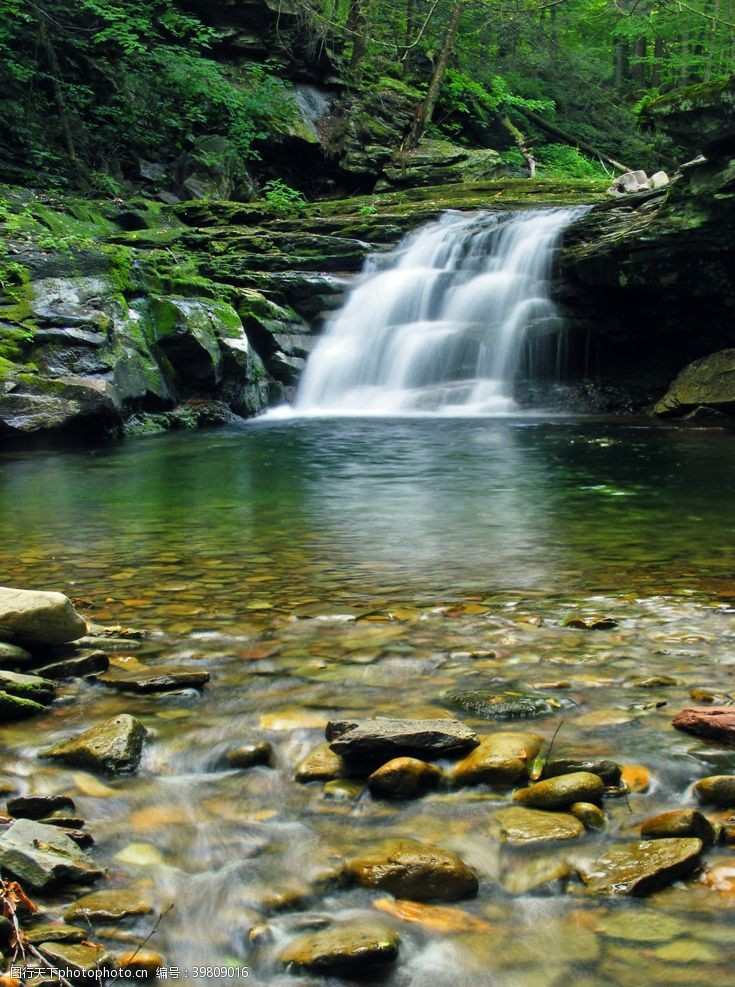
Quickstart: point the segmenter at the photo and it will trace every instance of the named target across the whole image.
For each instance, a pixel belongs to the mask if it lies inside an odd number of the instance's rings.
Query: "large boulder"
[[[35,890],[44,890],[65,882],[88,883],[101,877],[103,872],[82,852],[74,841],[56,827],[25,819],[20,819],[13,823],[0,839],[0,868],[15,877],[24,887]]]
[[[649,103],[643,112],[643,118],[651,125],[665,132],[675,141],[693,153],[701,152],[710,157],[731,152],[735,149],[735,129],[732,124],[735,114],[735,75],[727,79],[704,83],[673,91]]]
[[[703,407],[725,412],[735,412],[735,349],[725,349],[697,360],[685,367],[674,380],[666,394],[653,407],[654,414],[664,417],[675,417],[684,415],[699,407]]]
[[[0,587],[0,638],[35,645],[39,644],[58,645],[81,638],[87,631],[87,625],[84,619],[77,613],[68,597],[60,593]]]
[[[121,714],[107,720],[75,737],[62,742],[43,752],[40,756],[76,766],[91,768],[109,774],[134,771],[138,766],[147,732],[145,728],[136,718],[128,714]]]

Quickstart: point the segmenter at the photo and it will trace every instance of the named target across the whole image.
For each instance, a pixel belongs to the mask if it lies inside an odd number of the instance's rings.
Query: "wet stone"
[[[583,835],[585,831],[583,823],[569,813],[553,812],[521,807],[511,807],[495,811],[490,820],[490,833],[504,842],[519,845],[575,839]]]
[[[303,783],[314,781],[330,781],[349,774],[348,767],[342,757],[332,751],[328,743],[323,741],[300,761],[296,768],[295,775],[296,781]]]
[[[102,651],[91,651],[46,664],[36,670],[38,674],[54,680],[90,677],[106,672],[110,664],[108,656]]]
[[[710,846],[714,843],[715,833],[714,827],[702,813],[696,810],[683,808],[662,813],[645,821],[641,827],[641,836],[645,839],[653,839],[683,837],[695,837],[700,839],[704,846]]]
[[[361,781],[339,778],[325,783],[323,791],[325,798],[336,801],[348,801],[358,799],[365,789],[365,785]]]
[[[13,823],[0,838],[0,867],[14,876],[23,886],[37,890],[43,890],[65,882],[88,883],[102,877],[102,871],[80,849],[70,838],[58,829],[30,820],[22,819]]]
[[[508,893],[516,895],[526,894],[532,891],[537,893],[542,889],[546,888],[552,891],[558,891],[560,884],[570,876],[572,869],[568,861],[561,859],[551,859],[541,858],[517,863],[510,872],[504,875],[501,882],[503,887]]]
[[[287,945],[279,954],[278,959],[288,967],[326,975],[340,975],[361,974],[392,964],[398,956],[399,939],[396,933],[386,925],[372,921],[337,923],[325,929],[303,935]]]
[[[24,648],[10,643],[0,642],[0,665],[3,666],[7,665],[24,666],[29,664],[32,660],[32,654]]]
[[[39,756],[82,767],[92,768],[110,774],[134,771],[138,766],[147,732],[141,723],[134,717],[128,714],[121,714],[108,720],[43,752]]]
[[[586,802],[575,802],[569,808],[569,812],[582,823],[586,829],[600,829],[604,828],[606,821],[604,812],[597,806],[592,803]]]
[[[537,756],[544,741],[540,735],[507,731],[481,737],[479,746],[454,765],[451,776],[455,785],[462,786],[485,784],[508,787],[528,778],[528,762]]]
[[[710,804],[726,806],[735,806],[735,775],[718,775],[707,777],[697,782],[694,786],[694,795],[701,804]]]
[[[620,781],[622,769],[620,765],[613,761],[604,759],[558,758],[547,762],[542,773],[542,778],[545,779],[582,771],[591,773],[600,777],[607,786],[618,785]]]
[[[477,746],[478,740],[475,733],[459,721],[447,719],[423,720],[397,720],[376,718],[363,720],[331,721],[327,724],[326,735],[331,750],[336,754],[351,759],[368,759],[406,756],[432,759],[464,753]]]
[[[7,800],[7,813],[16,818],[23,818],[35,820],[40,820],[54,812],[68,810],[74,811],[75,806],[73,800],[67,796],[61,795],[57,796],[20,796]]]
[[[513,796],[514,800],[524,805],[545,809],[554,809],[565,808],[576,802],[595,802],[600,800],[604,793],[605,787],[601,778],[589,772],[575,772],[538,782],[526,788],[516,791]]]
[[[675,917],[666,915],[659,910],[646,909],[642,910],[637,908],[633,911],[625,910],[600,917],[597,924],[600,931],[606,937],[641,943],[664,942],[679,938],[687,932],[687,923]]]
[[[367,888],[386,891],[397,897],[418,901],[452,901],[475,896],[479,886],[477,875],[455,854],[436,847],[410,840],[391,840],[346,863],[347,872],[357,884]]]
[[[110,889],[92,893],[81,898],[74,902],[64,911],[64,919],[69,922],[80,921],[94,923],[118,921],[127,917],[150,914],[153,909],[151,902],[137,891],[126,889]]]
[[[645,895],[691,873],[699,865],[702,848],[701,840],[694,838],[676,838],[612,845],[596,860],[583,866],[580,870],[580,876],[589,893],[600,895]]]
[[[85,940],[89,934],[89,930],[69,925],[44,923],[31,926],[32,927],[24,929],[25,939],[34,946],[44,942],[65,943],[79,943]]]
[[[418,797],[438,785],[441,779],[441,771],[435,766],[419,759],[408,757],[394,758],[368,776],[367,783],[372,796],[388,799],[406,799]]]
[[[179,689],[192,688],[200,688],[209,681],[210,675],[208,671],[173,668],[159,668],[144,672],[127,672],[115,668],[99,676],[99,682],[111,688],[125,692],[144,693],[165,692]]]
[[[62,644],[82,637],[86,633],[87,623],[75,610],[70,600],[61,593],[47,592],[0,587],[0,635],[14,643],[24,646],[28,644]]]
[[[735,706],[711,706],[702,708],[691,708],[683,710],[673,718],[672,724],[675,728],[703,738],[718,740],[726,743],[735,744]]]
[[[0,689],[8,694],[40,703],[47,704],[53,699],[55,690],[55,683],[40,676],[8,671],[0,671]]]
[[[157,970],[165,966],[165,960],[162,955],[152,950],[140,948],[136,948],[128,951],[116,957],[117,963],[121,970],[128,971],[137,979],[154,978]]]
[[[36,715],[40,713],[46,712],[46,707],[36,701],[15,696],[0,690],[0,723],[23,719]]]
[[[271,744],[266,741],[256,741],[251,743],[247,743],[226,753],[223,758],[224,766],[228,768],[245,769],[260,765],[271,766],[273,758],[273,750]]]
[[[530,719],[547,716],[565,706],[574,705],[570,700],[563,701],[555,697],[536,696],[509,691],[493,692],[489,690],[476,690],[472,691],[454,690],[445,694],[444,699],[450,707],[463,710],[480,719]]]
[[[38,948],[42,955],[58,968],[73,971],[78,976],[84,973],[88,974],[104,965],[108,958],[106,950],[100,945],[90,943],[76,944],[53,942],[40,943]]]

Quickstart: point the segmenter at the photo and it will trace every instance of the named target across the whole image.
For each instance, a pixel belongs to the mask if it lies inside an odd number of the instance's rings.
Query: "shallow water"
[[[5,775],[17,773],[30,791],[70,791],[97,841],[96,855],[111,866],[109,883],[147,886],[161,909],[175,902],[152,941],[183,974],[187,968],[227,963],[248,967],[251,983],[292,984],[273,957],[295,930],[328,914],[379,914],[368,891],[333,888],[327,877],[338,859],[388,835],[411,835],[457,851],[482,875],[479,897],[456,906],[490,924],[484,931],[438,932],[385,916],[402,934],[401,956],[386,982],[393,987],[596,984],[725,983],[735,958],[731,934],[735,895],[714,891],[696,877],[641,902],[585,898],[573,881],[517,893],[534,862],[590,855],[611,837],[633,838],[641,821],[655,812],[691,803],[687,787],[702,775],[735,769],[735,754],[673,731],[669,721],[699,686],[727,696],[735,690],[735,563],[733,556],[735,467],[731,432],[531,419],[255,422],[228,432],[170,435],[94,452],[7,454],[0,460],[0,583],[66,591],[94,621],[146,627],[154,636],[128,656],[207,668],[213,678],[202,694],[149,697],[119,695],[101,687],[67,682],[51,715],[2,730]],[[518,682],[558,698],[559,712],[523,725],[550,737],[563,718],[553,753],[602,755],[649,769],[650,790],[606,803],[608,832],[530,854],[504,848],[487,834],[489,814],[509,797],[483,788],[437,793],[407,804],[326,797],[321,784],[296,785],[292,767],[322,737],[325,720],[341,713],[451,716],[443,697],[450,687],[502,689]],[[36,751],[107,714],[134,712],[155,732],[138,776],[112,780],[99,792],[82,773],[37,763]],[[276,748],[277,768],[218,771],[218,755],[255,734]],[[565,617],[605,613],[619,623],[612,631],[588,632],[563,628]],[[677,684],[644,688],[641,679],[669,675]],[[708,862],[735,860],[723,847],[710,852]],[[145,918],[130,933],[135,942],[152,922]],[[482,733],[494,725],[461,715]]]

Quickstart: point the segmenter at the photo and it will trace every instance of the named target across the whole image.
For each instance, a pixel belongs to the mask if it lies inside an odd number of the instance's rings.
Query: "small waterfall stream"
[[[530,360],[525,345],[530,333],[548,344],[537,347],[530,372],[553,373],[559,361],[559,328],[556,310],[547,293],[547,278],[554,250],[563,228],[586,209],[549,209],[512,213],[448,213],[404,239],[393,253],[368,259],[362,278],[311,354],[297,393],[294,410],[297,415],[399,415],[403,414],[490,415],[512,413],[516,408],[511,391],[523,360]]]

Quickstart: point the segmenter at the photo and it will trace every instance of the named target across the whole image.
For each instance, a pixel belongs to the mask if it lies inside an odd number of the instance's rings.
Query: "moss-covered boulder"
[[[684,368],[672,383],[666,394],[654,405],[653,413],[662,417],[679,417],[687,414],[700,407],[731,413],[735,410],[735,349],[725,349],[695,361]]]
[[[396,154],[383,168],[382,175],[376,186],[377,191],[406,187],[427,186],[499,179],[505,175],[506,169],[499,153],[492,149],[470,149],[442,140],[423,139],[415,150]]]
[[[666,133],[677,143],[694,152],[701,152],[710,157],[735,151],[735,139],[733,123],[735,116],[735,75],[730,77],[687,87],[673,91],[647,104],[642,116],[648,123]]]

